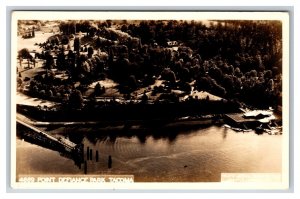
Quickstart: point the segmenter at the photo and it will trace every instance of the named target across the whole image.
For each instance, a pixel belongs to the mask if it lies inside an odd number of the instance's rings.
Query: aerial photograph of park
[[[21,182],[27,179],[19,176],[50,175],[67,175],[71,176],[98,175],[132,175],[135,182],[221,182],[223,173],[250,173],[283,174],[283,138],[286,132],[283,125],[283,66],[283,49],[282,20],[199,20],[145,19],[137,20],[125,19],[119,20],[108,18],[106,19],[58,20],[17,20],[16,44],[16,54],[11,70],[14,74],[16,110],[15,116],[16,136],[15,145],[16,181]]]

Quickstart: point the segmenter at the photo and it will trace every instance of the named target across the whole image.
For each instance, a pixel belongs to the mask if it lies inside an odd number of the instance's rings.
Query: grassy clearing
[[[35,37],[33,38],[23,39],[20,35],[17,39],[17,49],[18,51],[24,48],[26,48],[31,52],[33,51],[41,53],[42,52],[42,48],[41,48],[37,45],[34,44],[37,43],[42,43],[46,41],[51,36],[55,34],[53,33],[44,33],[40,31],[36,31],[35,33]]]

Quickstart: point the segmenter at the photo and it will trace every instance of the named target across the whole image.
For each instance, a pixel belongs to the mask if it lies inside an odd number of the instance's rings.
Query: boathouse
[[[255,111],[250,111],[242,113],[235,113],[225,114],[224,121],[230,125],[242,128],[251,128],[256,127],[262,124],[267,124],[273,121],[276,121],[277,119],[274,115],[272,111],[258,110],[253,110]]]

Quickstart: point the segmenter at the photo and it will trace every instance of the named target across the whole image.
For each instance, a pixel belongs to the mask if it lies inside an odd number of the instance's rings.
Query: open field
[[[34,38],[30,38],[24,39],[20,36],[18,36],[17,43],[17,51],[22,50],[20,49],[27,48],[30,52],[34,51],[40,53],[42,52],[42,47],[41,49],[38,45],[34,45],[37,43],[37,44],[45,42],[51,36],[55,34],[53,33],[45,33],[40,31],[36,31],[35,33],[35,37]]]

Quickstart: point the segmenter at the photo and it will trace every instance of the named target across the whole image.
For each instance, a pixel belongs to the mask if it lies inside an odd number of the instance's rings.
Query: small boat
[[[241,128],[231,127],[230,125],[224,124],[226,125],[222,125],[226,128],[229,128],[235,131],[240,132],[248,132],[253,130],[250,129],[245,129]]]
[[[226,128],[230,128],[232,127],[226,124],[223,126]]]

